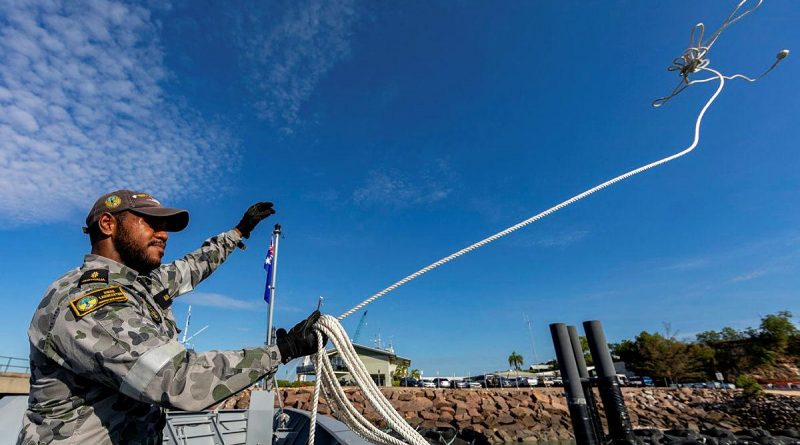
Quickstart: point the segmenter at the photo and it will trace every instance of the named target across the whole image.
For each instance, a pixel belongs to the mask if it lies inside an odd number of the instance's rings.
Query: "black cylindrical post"
[[[594,320],[583,323],[593,361],[597,374],[597,379],[600,396],[604,406],[609,430],[609,437],[615,444],[634,444],[635,440],[630,419],[619,384],[604,332],[600,321]]]
[[[565,390],[565,394],[577,445],[599,445],[592,430],[591,418],[588,411],[586,401],[566,325],[562,323],[550,324],[550,329]]]
[[[568,325],[567,329],[572,348],[575,358],[577,368],[581,381],[591,422],[593,434],[598,443],[603,443],[605,435],[595,401],[590,378],[578,332],[576,326]]]

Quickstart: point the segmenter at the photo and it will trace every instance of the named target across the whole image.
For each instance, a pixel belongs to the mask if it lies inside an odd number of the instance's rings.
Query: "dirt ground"
[[[800,390],[765,390],[766,393],[779,395],[796,397],[800,397]]]

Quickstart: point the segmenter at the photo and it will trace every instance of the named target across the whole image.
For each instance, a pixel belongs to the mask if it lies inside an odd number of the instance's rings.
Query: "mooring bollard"
[[[600,321],[594,320],[583,323],[596,372],[599,392],[604,406],[609,430],[609,437],[614,444],[635,444],[636,442],[630,419],[619,384],[604,332]]]
[[[562,323],[550,324],[550,329],[561,374],[570,415],[577,445],[600,445],[601,443],[596,439],[592,424],[592,420],[587,406],[587,402],[576,363],[575,356],[566,325]]]
[[[567,329],[570,341],[575,358],[577,368],[586,400],[587,407],[591,421],[592,433],[595,439],[599,443],[603,443],[605,438],[605,434],[601,423],[592,388],[592,383],[590,378],[578,332],[576,327],[568,324]]]

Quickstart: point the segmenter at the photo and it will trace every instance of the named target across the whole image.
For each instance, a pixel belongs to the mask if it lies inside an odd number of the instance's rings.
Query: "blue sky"
[[[197,349],[236,348],[263,342],[265,319],[262,262],[272,223],[283,224],[275,322],[288,327],[306,315],[323,294],[323,312],[337,315],[408,273],[620,173],[683,149],[690,143],[695,115],[713,90],[712,84],[693,87],[657,110],[649,102],[668,93],[678,79],[664,68],[687,46],[690,28],[700,20],[714,30],[735,3],[703,2],[686,9],[684,2],[377,2],[304,0],[267,2],[175,2],[167,7],[153,3],[0,1],[0,241],[4,254],[0,355],[27,355],[26,327],[45,287],[64,271],[79,265],[89,243],[79,228],[96,196],[122,186],[151,192],[167,204],[191,210],[190,227],[170,237],[166,258],[172,260],[237,223],[246,206],[260,200],[274,200],[278,214],[257,229],[246,252],[237,251],[215,275],[174,305],[179,322],[192,302],[194,329],[211,325],[195,342]],[[464,374],[505,368],[513,350],[532,363],[534,355],[523,316],[531,318],[537,359],[553,358],[548,323],[602,319],[612,342],[669,324],[683,336],[728,325],[737,328],[756,325],[760,316],[784,309],[799,313],[800,212],[795,204],[800,194],[796,83],[800,70],[792,57],[755,85],[732,81],[706,116],[699,148],[687,157],[613,187],[420,278],[370,305],[364,340],[379,334],[428,375]],[[726,31],[711,51],[712,66],[726,73],[758,74],[771,64],[778,49],[797,47],[799,11],[792,1],[768,1],[755,13]],[[343,321],[353,331],[359,315]]]

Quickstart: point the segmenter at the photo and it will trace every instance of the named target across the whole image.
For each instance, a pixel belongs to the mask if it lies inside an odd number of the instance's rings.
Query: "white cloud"
[[[266,304],[261,300],[256,299],[252,300],[240,300],[222,294],[214,293],[193,292],[179,298],[177,301],[187,304],[213,307],[236,310],[256,310],[260,309],[265,310]]]
[[[349,55],[351,50],[350,39],[356,16],[353,0],[304,0],[290,3],[290,7],[282,15],[277,24],[270,26],[274,10],[262,7],[254,8],[242,19],[246,24],[246,36],[239,40],[251,71],[252,85],[260,98],[254,104],[261,116],[278,125],[282,125],[285,132],[291,132],[293,127],[298,123],[301,107],[309,98],[324,75],[338,62]]]
[[[706,258],[696,258],[692,259],[689,259],[668,265],[661,268],[663,270],[673,270],[677,271],[690,270],[695,270],[704,268],[708,267],[711,263],[710,259]]]
[[[580,242],[588,235],[589,231],[587,230],[573,230],[569,231],[564,231],[548,236],[531,241],[531,245],[543,247],[562,247]]]
[[[446,198],[452,193],[453,185],[457,180],[456,175],[444,161],[438,161],[435,165],[412,176],[395,170],[380,171],[374,170],[369,172],[362,186],[358,187],[352,194],[353,201],[357,204],[399,208],[403,208],[414,205],[435,203]]]
[[[237,157],[227,136],[191,111],[172,104],[162,85],[169,73],[165,70],[156,22],[146,8],[108,0],[92,0],[84,2],[0,0],[3,13],[0,22],[0,185],[0,221],[13,224],[60,220],[87,211],[96,197],[112,189],[124,187],[149,191],[165,200],[214,186],[213,179]]]
[[[753,280],[762,277],[766,275],[770,272],[768,269],[762,269],[758,269],[736,276],[731,280],[734,282],[741,282]]]

